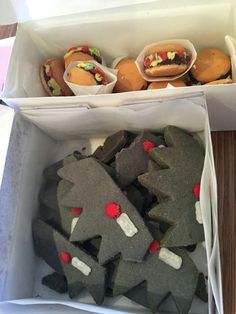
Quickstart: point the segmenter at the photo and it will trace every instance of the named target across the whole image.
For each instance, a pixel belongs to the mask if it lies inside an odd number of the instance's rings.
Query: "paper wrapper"
[[[74,61],[76,62],[71,62],[66,69],[64,73],[63,78],[65,82],[70,88],[76,96],[79,95],[90,95],[103,94],[107,94],[112,93],[112,91],[115,85],[117,80],[117,76],[116,75],[117,71],[114,70],[101,65],[95,61],[89,61],[89,62],[94,64],[106,74],[108,80],[108,84],[104,85],[84,86],[72,83],[67,80],[67,75],[70,69],[76,66],[77,64],[84,63],[84,61]]]
[[[190,70],[190,69],[193,65],[196,59],[197,55],[197,53],[193,45],[189,40],[179,39],[176,39],[172,40],[168,40],[162,41],[145,46],[144,48],[138,56],[135,62],[140,73],[144,79],[150,82],[153,81],[171,81],[181,77]],[[180,74],[175,76],[155,77],[148,76],[144,71],[144,67],[143,64],[145,53],[148,49],[158,45],[171,44],[175,44],[179,44],[181,45],[190,51],[192,55],[192,58],[186,71]]]

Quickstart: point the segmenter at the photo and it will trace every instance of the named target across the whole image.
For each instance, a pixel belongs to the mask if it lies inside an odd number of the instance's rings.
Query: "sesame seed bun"
[[[145,69],[145,73],[150,76],[154,77],[158,77],[173,76],[178,75],[186,71],[188,66],[184,64],[176,65],[178,64],[171,64],[169,65],[162,65],[150,68]]]
[[[91,55],[81,52],[75,52],[73,53],[65,59],[65,68],[67,68],[67,66],[71,63],[69,62],[78,61],[86,61],[95,60]]]
[[[226,84],[230,84],[234,83],[232,79],[219,79],[221,80],[217,80],[204,84],[207,85],[213,85]]]
[[[218,49],[214,48],[206,48],[208,49],[204,49],[198,53],[196,61],[191,69],[191,73],[194,78],[198,81],[202,83],[207,83],[213,81],[214,81],[227,74],[230,70],[231,66],[230,57],[222,51]]]
[[[161,89],[166,88],[168,84],[170,84],[175,87],[183,87],[187,85],[181,80],[177,79],[178,80],[168,81],[163,81],[153,82],[148,86],[148,90],[153,89]]]
[[[127,58],[120,61],[115,68],[116,69],[118,70],[117,77],[117,82],[114,88],[114,92],[122,92],[135,91],[139,90],[146,89],[147,83],[144,79],[139,72],[135,63],[135,60],[131,58]]]
[[[153,53],[157,52],[161,52],[176,51],[180,51],[185,50],[185,47],[181,45],[177,44],[165,44],[163,45],[157,45],[148,49],[145,53],[145,56],[147,56]]]
[[[72,83],[79,85],[86,86],[92,86],[97,85],[97,83],[94,77],[91,73],[79,68],[75,67],[73,68],[71,68],[67,75],[67,80]]]
[[[64,81],[63,79],[64,69],[64,65],[62,60],[58,58],[53,58],[55,59],[49,59],[44,62],[40,67],[39,71],[40,79],[45,91],[46,91],[48,95],[53,96],[55,96],[50,89],[45,78],[45,66],[46,64],[50,64],[50,70],[52,73],[52,77],[60,87],[62,91],[62,95],[59,96],[70,96],[74,95],[73,93]]]

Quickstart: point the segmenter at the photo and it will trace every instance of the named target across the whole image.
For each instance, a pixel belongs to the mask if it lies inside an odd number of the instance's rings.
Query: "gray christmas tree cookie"
[[[58,181],[54,180],[50,180],[45,183],[41,189],[39,196],[40,207],[39,209],[41,218],[46,221],[50,222],[57,221],[58,219],[58,210],[57,193]]]
[[[42,284],[55,291],[59,293],[66,293],[68,290],[66,278],[65,276],[60,274],[56,272],[53,273],[48,275],[47,275],[42,278]]]
[[[83,155],[80,152],[76,151],[73,152],[73,153],[65,157],[64,159],[57,162],[51,165],[44,170],[44,178],[47,180],[54,180],[59,181],[60,179],[60,178],[57,174],[58,169],[59,169],[65,165],[72,162],[85,158],[87,157]]]
[[[155,244],[150,247],[150,254],[140,263],[120,261],[113,275],[113,295],[117,295],[124,294],[133,300],[146,306],[146,305],[154,312],[156,312],[163,300],[171,294],[171,295],[180,314],[187,313],[189,312],[196,289],[198,280],[198,270],[188,255],[184,250],[175,248],[171,250],[164,248],[155,250]],[[143,292],[143,296],[139,294]]]
[[[142,216],[143,210],[144,212],[145,202],[145,195],[141,193],[137,187],[133,184],[131,184],[123,190],[124,195],[128,198],[128,200],[132,203]]]
[[[56,228],[67,237],[69,237],[77,219],[80,214],[80,210],[73,208],[68,208],[61,206],[57,196],[59,189],[60,195],[64,195],[66,193],[72,188],[73,184],[67,181],[62,182],[61,178],[58,176],[57,171],[64,166],[82,159],[87,158],[87,156],[82,155],[79,151],[74,151],[73,153],[67,156],[62,160],[55,163],[44,170],[44,177],[47,179],[41,190],[39,196],[40,206],[39,210],[42,219],[50,224]]]
[[[68,291],[71,298],[78,296],[82,290],[82,289],[87,288],[97,304],[101,304],[104,298],[106,281],[106,269],[100,265],[89,255],[77,246],[75,246],[51,226],[40,220],[38,220],[33,223],[33,236],[36,253],[45,260],[46,263],[50,266],[58,273],[65,276],[67,281]]]
[[[73,208],[68,208],[60,205],[60,203],[58,199],[57,194],[61,195],[65,195],[73,186],[73,184],[67,181],[61,180],[59,182],[54,180],[48,180],[41,191],[40,196],[40,201],[41,205],[39,209],[40,213],[42,219],[50,224],[56,228],[67,237],[69,237],[78,217],[81,212],[79,209]]]
[[[127,131],[119,131],[106,138],[105,142],[104,142],[103,146],[99,146],[93,154],[93,157],[105,163],[107,163],[111,162],[114,158],[117,152],[118,152],[124,147],[129,144],[132,139],[135,138],[135,135]]]
[[[130,290],[126,293],[124,295],[129,299],[145,307],[148,307],[147,283],[145,282],[144,282]],[[208,296],[205,281],[203,273],[199,273],[197,285],[195,293],[195,295],[199,297],[203,302],[207,302],[208,300]],[[163,301],[161,303],[166,299],[164,298],[163,297]],[[166,298],[169,296],[167,294]]]
[[[125,296],[133,301],[146,307],[148,307],[148,296],[147,283],[145,280],[144,282],[133,288],[126,293],[125,292]],[[160,244],[162,237],[163,239],[163,234],[160,230],[160,227],[158,223],[154,222],[146,222],[147,225],[152,235],[157,242],[153,241],[153,245],[152,246],[151,245],[149,250],[154,253],[157,248],[159,249],[161,248]],[[196,288],[195,295],[197,295],[202,301],[207,302],[207,291],[205,283],[204,275],[202,273],[198,273],[198,278]],[[163,301],[166,300],[164,296]],[[165,297],[167,298],[170,294]],[[180,250],[183,251],[185,250]]]
[[[191,245],[199,242],[204,241],[204,235],[200,209],[199,194],[201,176],[204,160],[204,151],[198,141],[185,131],[173,126],[167,126],[164,131],[165,140],[168,147],[154,148],[149,151],[150,156],[162,169],[148,172],[138,177],[140,183],[156,195],[160,203],[154,207],[147,213],[151,219],[169,224],[170,226],[161,242],[162,246],[170,247],[185,246]]]
[[[128,186],[122,191],[129,200],[136,208],[139,212],[142,217],[145,217],[147,212],[156,201],[156,197],[145,188],[139,184],[140,183],[134,181],[131,185]]]
[[[122,188],[130,184],[140,175],[147,171],[149,158],[148,151],[152,148],[156,146],[164,145],[164,141],[162,136],[156,136],[151,133],[147,132],[141,132],[134,140],[130,146],[121,150],[120,152],[116,154],[115,164],[115,168],[117,173],[117,181]]]
[[[105,170],[94,158],[89,158],[67,165],[58,171],[59,176],[65,180],[74,184],[72,189],[65,195],[59,196],[61,206],[78,208],[82,211],[70,237],[70,241],[75,242],[80,242],[100,236],[102,237],[101,245],[99,250],[98,257],[99,263],[103,264],[114,258],[117,254],[121,253],[123,260],[141,261],[143,258],[152,240],[152,238],[144,222],[135,208],[129,201]]]

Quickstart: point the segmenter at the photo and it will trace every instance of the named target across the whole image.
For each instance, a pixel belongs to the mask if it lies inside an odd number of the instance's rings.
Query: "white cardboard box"
[[[67,306],[78,309],[78,313],[149,313],[149,311],[121,297],[111,301],[106,300],[103,307],[96,306],[88,295],[84,294],[79,298],[79,302],[74,302],[66,297],[58,295],[40,285],[41,276],[49,271],[45,263],[35,256],[33,246],[31,227],[32,220],[37,216],[38,204],[38,194],[42,180],[42,173],[44,168],[74,150],[86,146],[86,153],[92,152],[105,136],[121,129],[136,131],[143,129],[159,130],[170,124],[184,128],[200,137],[205,147],[205,159],[201,182],[201,194],[200,201],[203,219],[205,236],[205,247],[200,243],[192,257],[201,270],[208,273],[208,286],[209,300],[208,305],[194,299],[191,314],[218,313],[223,314],[223,307],[218,233],[217,210],[217,191],[209,124],[204,94],[198,93],[185,97],[174,97],[114,107],[93,108],[68,106],[65,108],[31,109],[29,115],[22,112],[15,112],[2,183],[0,191],[0,228],[1,232],[0,243],[0,298],[2,302],[0,308],[4,313],[30,313],[47,313],[49,307],[53,311],[59,310],[63,313],[73,313],[73,309],[67,310],[61,306]],[[175,308],[171,302],[166,305],[170,313],[175,313]],[[12,120],[12,109],[0,106],[0,111],[9,111]]]
[[[236,4],[234,0],[177,0],[171,0],[167,2],[162,0],[148,2],[101,10],[79,13],[68,15],[27,22],[19,25],[4,92],[2,96],[10,106],[16,106],[26,111],[30,108],[50,106],[67,106],[72,103],[76,106],[87,105],[92,107],[103,106],[118,106],[122,103],[136,100],[153,99],[170,95],[201,91],[205,92],[207,98],[211,129],[218,130],[228,130],[236,128],[236,107],[235,103],[236,83],[228,85],[187,87],[149,91],[144,91],[95,96],[46,97],[40,82],[38,72],[39,66],[46,58],[54,56],[63,56],[68,48],[82,43],[99,48],[104,56],[109,66],[114,58],[125,55],[130,55],[136,57],[145,45],[162,40],[178,38],[189,39],[195,46],[197,50],[207,47],[215,47],[223,49],[231,55],[233,77],[235,81],[236,60],[235,49],[236,26],[235,22],[236,12]]]

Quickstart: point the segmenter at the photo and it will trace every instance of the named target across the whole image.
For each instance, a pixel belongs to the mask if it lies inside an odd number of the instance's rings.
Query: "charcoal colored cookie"
[[[196,290],[196,294],[202,301],[207,302],[208,302],[208,296],[207,289],[205,281],[205,278],[203,273],[199,273],[198,281]]]
[[[116,173],[114,168],[109,165],[106,164],[106,163],[98,161],[99,163],[110,176],[115,182],[116,180]]]
[[[36,220],[33,224],[33,236],[36,254],[43,258],[46,263],[50,266],[58,273],[65,276],[67,281],[69,296],[72,298],[78,296],[83,288],[87,288],[97,304],[102,304],[104,298],[106,279],[105,281],[106,273],[105,268],[99,265],[92,257],[76,246],[71,243],[57,231],[49,225],[40,220]]]
[[[58,185],[57,194],[58,206],[58,210],[59,220],[55,222],[62,232],[69,238],[81,214],[81,210],[80,208],[68,207],[63,206],[61,202],[61,197],[63,197],[72,189],[73,185],[73,184],[65,180],[61,180]]]
[[[145,203],[145,195],[142,194],[137,187],[133,184],[131,184],[123,190],[123,192],[130,202],[134,205],[141,215],[143,214]]]
[[[171,226],[167,223],[163,222],[159,222],[159,226],[160,230],[164,235],[170,227]],[[157,205],[156,203],[155,207]]]
[[[144,307],[148,307],[147,290],[147,282],[145,281],[130,290],[126,293],[125,294],[126,297],[135,302],[144,306]],[[198,275],[198,279],[196,287],[195,295],[197,295],[202,301],[207,302],[208,297],[207,292],[204,276],[201,272]],[[160,229],[160,225],[158,223],[151,221],[147,221],[146,223],[148,227],[150,232],[154,238],[155,239],[160,242],[163,237],[163,234]],[[164,301],[165,297],[163,300]]]
[[[116,153],[118,152],[129,143],[129,138],[131,137],[131,133],[127,131],[119,131],[106,138],[105,142],[104,142],[103,146],[99,146],[93,154],[93,157],[105,163],[109,163],[110,161],[114,159]]]
[[[57,195],[59,190],[62,191],[58,194],[63,195],[66,193],[72,188],[73,184],[66,181],[62,182],[61,178],[57,174],[58,169],[64,166],[74,162],[87,157],[80,154],[79,152],[75,151],[75,152],[67,156],[62,160],[51,166],[46,169],[44,173],[47,179],[40,192],[39,198],[40,204],[39,210],[42,219],[52,225],[67,237],[69,237],[76,220],[79,215],[77,209],[69,208],[65,208],[59,203]]]
[[[64,196],[58,196],[62,205],[66,207],[72,207],[81,208],[82,212],[70,238],[71,242],[85,241],[101,235],[102,240],[98,255],[99,264],[103,264],[114,258],[117,254],[121,253],[124,260],[141,261],[143,258],[152,240],[152,238],[145,224],[134,206],[128,200],[112,179],[98,162],[93,158],[88,158],[83,160],[70,164],[60,169],[58,173],[62,178],[74,184],[73,188]]]
[[[197,246],[196,244],[192,244],[194,245],[190,245],[185,247],[188,252],[194,252]]]
[[[143,215],[145,216],[148,211],[153,205],[157,203],[157,199],[155,195],[139,183],[138,180],[136,180],[131,184],[133,185],[138,189],[144,198],[145,199],[145,203],[143,209]]]
[[[163,145],[164,141],[162,136],[156,136],[150,133],[146,132],[142,132],[141,134],[137,136],[130,146],[121,150],[120,152],[116,154],[115,167],[117,174],[117,181],[122,188],[130,184],[140,175],[147,171],[149,158],[148,154],[148,144],[152,144],[156,146]],[[147,146],[145,149],[145,142]]]
[[[204,240],[203,225],[197,219],[196,212],[196,208],[199,203],[199,194],[195,189],[200,183],[204,160],[204,151],[197,140],[185,131],[173,126],[167,126],[164,131],[165,140],[168,147],[160,148],[154,148],[149,151],[150,157],[162,168],[168,169],[155,170],[146,173],[138,177],[140,183],[156,195],[160,203],[154,207],[147,213],[151,219],[169,224],[170,226],[161,242],[163,246],[169,247],[186,246],[198,243]]]
[[[127,298],[145,307],[148,307],[147,289],[147,282],[145,281],[131,289],[125,293],[124,294]],[[166,298],[163,298],[163,302],[164,300]]]
[[[133,183],[132,184],[126,187],[123,191],[123,192],[129,200],[136,208],[139,212],[142,217],[145,217],[148,211],[152,205],[157,202],[156,197],[145,188],[139,184]]]
[[[157,163],[152,160],[149,160],[148,163],[148,172],[157,171],[157,170],[161,170],[161,168]]]
[[[97,237],[90,240],[86,240],[88,241],[83,242],[83,248],[92,256],[93,256],[96,260],[99,252],[99,250],[101,243],[101,237]]]
[[[147,284],[148,283],[144,282],[133,288],[126,293],[124,295],[129,299],[145,307],[148,307],[147,288]],[[200,272],[199,274],[196,291],[195,290],[195,295],[199,297],[202,301],[207,302],[208,302],[208,296],[206,286],[204,280],[204,275]],[[165,300],[165,298],[164,298],[161,303]],[[169,296],[167,294],[166,298]]]
[[[41,218],[57,229],[67,237],[70,237],[73,222],[72,221],[79,216],[72,209],[61,206],[57,196],[58,190],[60,191],[59,195],[64,195],[72,188],[73,184],[67,181],[62,180],[58,182],[54,180],[48,180],[41,191],[40,195],[40,199],[41,205],[39,209]]]
[[[113,278],[113,292],[114,296],[123,294],[135,301],[145,306],[146,305],[154,312],[156,312],[163,300],[171,294],[179,313],[188,313],[196,290],[198,278],[198,271],[195,265],[188,255],[184,250],[175,248],[175,249],[170,250],[182,258],[182,266],[177,270],[168,265],[159,258],[160,250],[154,252],[147,255],[143,262],[139,263],[120,261],[115,271]]]
[[[51,223],[52,223],[59,220],[59,216],[57,197],[57,191],[58,181],[54,180],[48,180],[43,186],[39,194],[39,199],[40,205],[39,209],[40,215],[42,219]]]
[[[44,176],[46,180],[54,180],[59,181],[60,179],[60,178],[57,174],[57,172],[60,168],[69,163],[72,162],[85,158],[87,157],[85,156],[83,156],[80,152],[76,151],[73,152],[73,153],[65,157],[64,159],[57,162],[51,165],[44,170]]]
[[[66,293],[68,290],[66,278],[65,276],[60,274],[56,272],[53,273],[43,277],[42,280],[42,284],[55,291],[59,293]]]

